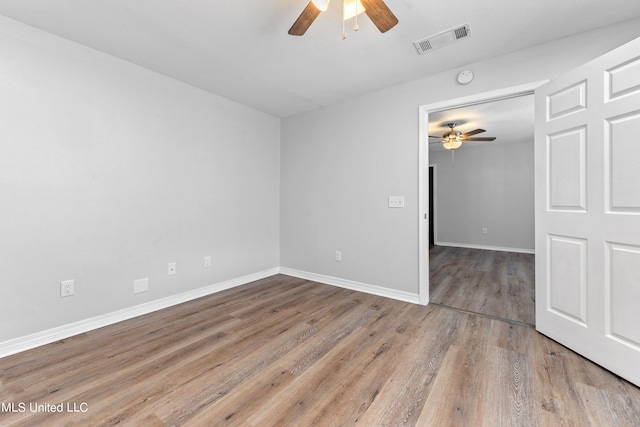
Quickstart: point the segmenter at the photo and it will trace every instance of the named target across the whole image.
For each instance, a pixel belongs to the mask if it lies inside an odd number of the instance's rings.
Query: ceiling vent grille
[[[453,43],[459,40],[467,37],[471,35],[470,25],[468,23],[461,26],[456,27],[414,42],[413,42],[418,54],[423,54],[425,53]]]

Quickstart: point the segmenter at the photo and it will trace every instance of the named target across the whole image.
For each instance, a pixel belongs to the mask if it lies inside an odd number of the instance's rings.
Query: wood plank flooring
[[[640,389],[537,333],[533,328],[437,306],[421,306],[279,275],[21,353],[0,359],[0,426],[92,426],[111,425],[152,426],[457,426],[640,426]],[[55,406],[63,403],[63,412],[30,411],[31,404]]]
[[[534,325],[535,321],[535,300],[534,255],[529,254],[440,246],[433,246],[429,252],[430,278],[430,302],[477,313]]]

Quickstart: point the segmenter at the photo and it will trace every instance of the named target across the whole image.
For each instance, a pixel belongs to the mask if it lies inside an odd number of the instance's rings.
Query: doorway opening
[[[533,96],[533,90],[543,82],[531,84],[421,107],[421,170],[420,194],[421,198],[420,287],[421,302],[447,305],[457,309],[478,313],[519,323],[533,324],[535,320],[533,262],[534,243],[533,172]],[[530,99],[530,121],[527,133],[517,148],[512,137],[504,137],[514,132],[506,128],[500,130],[496,123],[488,120],[481,111],[472,117],[473,110],[486,110],[499,103],[518,98]],[[497,136],[496,143],[463,142],[463,146],[455,151],[455,162],[451,151],[443,149],[439,138],[429,138],[429,134],[439,136],[438,126],[447,128],[452,121],[457,123],[462,133],[478,129],[486,129],[486,135]],[[514,215],[523,204],[516,197],[528,198],[526,218],[520,218],[528,223],[526,235],[519,243],[513,240],[515,233],[509,230]],[[522,184],[528,186],[525,196],[516,188],[507,188],[507,194],[497,194],[514,179],[509,175],[517,171],[519,162],[528,161],[528,175]],[[505,211],[502,218],[491,211],[496,209]],[[481,144],[493,144],[483,154]],[[493,135],[491,131],[499,131],[503,136]],[[451,116],[462,112],[467,117]],[[458,178],[467,173],[466,181]],[[495,160],[502,165],[496,168]],[[430,276],[434,283],[430,287]],[[513,143],[507,147],[507,140]]]

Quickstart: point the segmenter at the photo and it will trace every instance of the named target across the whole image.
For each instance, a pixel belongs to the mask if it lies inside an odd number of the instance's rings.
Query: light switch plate
[[[389,196],[389,200],[388,205],[389,208],[404,208],[404,196]]]

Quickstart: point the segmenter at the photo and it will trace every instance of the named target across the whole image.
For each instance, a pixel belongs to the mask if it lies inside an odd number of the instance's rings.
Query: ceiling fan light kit
[[[361,14],[365,12],[365,8],[362,4],[360,0],[343,0],[343,21],[356,17]]]
[[[444,140],[442,146],[446,149],[450,150],[454,150],[458,148],[462,145],[462,140],[454,137],[454,138],[446,140]]]
[[[330,0],[312,0],[312,3],[321,11],[326,11]]]
[[[380,32],[384,33],[394,27],[398,22],[398,20],[388,7],[383,0],[343,0],[343,28],[342,39],[346,38],[344,31],[344,22],[348,19],[355,17],[356,21],[354,27],[355,32],[359,29],[357,22],[357,18],[359,14],[364,13],[368,16]],[[327,10],[330,0],[311,0],[289,30],[288,34],[302,37],[320,13]]]
[[[484,129],[477,129],[464,133],[453,130],[458,124],[457,122],[447,123],[447,125],[451,130],[445,133],[444,133],[442,137],[432,136],[428,136],[431,138],[439,138],[444,149],[453,150],[460,148],[463,142],[480,141],[494,141],[496,137],[489,137],[471,138],[471,136],[481,133],[486,132]]]

